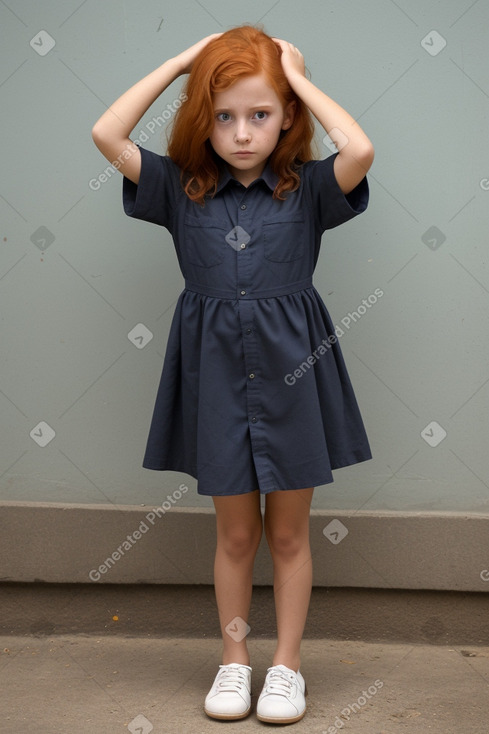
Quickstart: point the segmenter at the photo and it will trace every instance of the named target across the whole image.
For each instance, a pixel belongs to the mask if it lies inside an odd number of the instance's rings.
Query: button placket
[[[250,435],[254,454],[260,454],[261,432],[259,428],[259,417],[261,411],[259,381],[256,377],[258,360],[256,337],[254,330],[248,326],[245,330],[246,338],[243,339],[243,346],[245,362],[245,367],[248,376],[246,388],[247,392],[247,405]],[[237,249],[237,268],[238,282],[241,286],[240,293],[242,297],[250,295],[250,287],[252,290],[252,252],[249,245],[250,241],[244,238]],[[253,299],[240,300],[240,317],[243,325],[253,323],[253,314],[254,308]],[[246,233],[249,219],[247,204],[242,201],[237,209],[237,223]]]
[[[239,289],[239,294],[241,297],[250,296],[250,286],[252,277],[251,268],[251,255],[248,245],[250,241],[250,235],[246,228],[249,220],[248,213],[248,207],[244,200],[247,194],[246,192],[237,207],[237,212],[236,221],[241,240],[236,248],[237,256],[237,281]]]
[[[268,466],[266,437],[264,431],[261,396],[260,363],[260,356],[258,350],[258,341],[254,323],[255,300],[253,294],[255,288],[253,266],[254,259],[253,240],[250,236],[252,209],[245,201],[245,197],[253,202],[253,190],[248,190],[240,200],[235,202],[235,221],[239,232],[248,234],[248,238],[243,236],[236,244],[236,262],[238,311],[241,325],[245,375],[246,375],[246,404],[248,424],[252,453],[260,485],[270,483],[269,470]]]

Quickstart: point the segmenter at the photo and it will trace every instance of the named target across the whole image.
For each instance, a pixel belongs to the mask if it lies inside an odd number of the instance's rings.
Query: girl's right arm
[[[111,105],[97,121],[92,129],[92,137],[96,145],[109,162],[118,161],[118,169],[125,176],[138,185],[141,167],[141,157],[139,149],[129,138],[131,132],[149,108],[170,84],[179,76],[190,72],[194,60],[206,44],[221,34],[214,34],[203,39],[177,56],[170,59],[133,86]]]

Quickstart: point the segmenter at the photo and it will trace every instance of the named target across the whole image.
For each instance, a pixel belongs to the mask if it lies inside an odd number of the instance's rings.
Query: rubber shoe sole
[[[301,720],[305,715],[307,709],[307,705],[301,714],[295,717],[287,717],[283,718],[262,716],[257,713],[256,715],[258,720],[264,723],[279,724],[289,724],[294,723]],[[306,684],[304,692],[304,697],[307,697],[308,693],[307,686]]]
[[[219,714],[208,711],[204,706],[204,712],[211,718],[219,720],[240,720],[246,718],[250,714],[251,710],[251,705],[247,711],[241,714]]]
[[[280,724],[289,724],[297,722],[303,718],[306,712],[305,708],[303,713],[295,717],[289,718],[276,718],[260,716],[261,715],[257,714],[257,719],[263,723]]]

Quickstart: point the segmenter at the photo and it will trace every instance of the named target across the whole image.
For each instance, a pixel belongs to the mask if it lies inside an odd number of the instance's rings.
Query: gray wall
[[[190,489],[177,500],[179,508],[212,508],[211,499],[197,496],[194,480],[184,475],[148,471],[140,468],[174,305],[183,285],[169,234],[160,227],[128,219],[122,211],[120,173],[103,178],[106,162],[92,143],[91,127],[108,105],[137,80],[203,36],[245,22],[263,22],[266,32],[288,39],[302,50],[314,82],[355,115],[377,148],[370,176],[371,202],[366,214],[326,235],[314,281],[335,321],[344,331],[341,344],[369,434],[374,460],[335,472],[335,484],[316,488],[313,508],[338,517],[377,513],[388,523],[392,514],[455,515],[479,518],[489,514],[488,430],[489,384],[489,269],[487,256],[489,188],[488,140],[489,74],[487,59],[489,4],[482,0],[446,0],[442,3],[417,0],[333,1],[250,0],[246,5],[215,0],[177,2],[31,2],[0,3],[1,46],[0,103],[2,126],[0,301],[2,345],[1,390],[0,499],[4,504],[45,503],[119,510],[122,506],[158,506],[184,482]],[[178,79],[151,108],[131,137],[148,135],[147,148],[164,153],[164,128],[156,117],[168,117],[182,85]],[[472,559],[474,580],[489,563],[488,544]],[[151,331],[153,338],[139,349],[127,335],[140,335]],[[369,309],[360,305],[378,288],[384,293]],[[318,130],[321,158],[331,153]],[[2,577],[16,578],[23,575],[6,567]],[[11,539],[29,553],[20,533]],[[43,579],[42,552],[36,572]]]

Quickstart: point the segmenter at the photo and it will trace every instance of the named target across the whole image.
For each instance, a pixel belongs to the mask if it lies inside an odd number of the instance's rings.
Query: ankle
[[[275,655],[273,659],[272,666],[283,665],[297,673],[300,668],[300,658],[294,657],[283,656],[279,656]]]
[[[222,664],[227,665],[233,663],[250,666],[250,657],[248,651],[230,650],[228,651],[224,650],[222,656]]]

